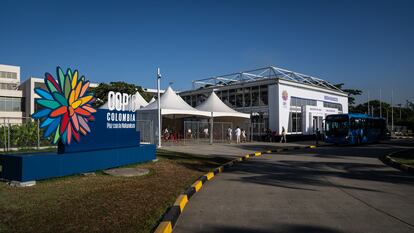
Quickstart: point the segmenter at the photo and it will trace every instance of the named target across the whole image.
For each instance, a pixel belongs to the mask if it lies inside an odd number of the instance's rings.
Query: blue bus
[[[371,117],[367,115],[363,114],[358,114],[350,113],[348,114],[338,114],[330,115],[326,116],[325,121],[325,142],[329,143],[340,144],[347,144],[356,145],[364,143],[370,143],[377,142],[382,139],[386,138],[386,123],[384,118]]]

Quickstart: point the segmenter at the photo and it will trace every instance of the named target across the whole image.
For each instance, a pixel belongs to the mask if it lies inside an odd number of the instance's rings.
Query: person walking
[[[321,134],[320,133],[319,129],[317,128],[316,127],[315,141],[315,145],[318,146],[319,146],[319,139]]]
[[[230,126],[227,130],[227,135],[229,143],[231,143],[232,139],[232,135],[233,131],[231,127]]]
[[[246,132],[243,128],[241,132],[242,136],[242,140],[240,141],[244,142],[247,142]]]
[[[239,144],[240,142],[241,134],[241,130],[238,125],[235,130],[236,139],[236,143]]]
[[[282,125],[282,130],[280,143],[282,143],[284,140],[284,143],[287,143],[286,136],[286,131],[284,127]]]

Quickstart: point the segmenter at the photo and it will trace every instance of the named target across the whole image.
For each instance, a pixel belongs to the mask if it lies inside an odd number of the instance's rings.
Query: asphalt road
[[[388,144],[368,145],[357,147],[324,147],[262,156],[239,164],[214,178],[211,182],[207,182],[200,191],[193,196],[181,215],[174,230],[175,233],[190,232],[309,232],[329,233],[346,232],[414,232],[414,176],[386,166],[377,157],[394,151],[414,146],[414,143],[394,142]]]

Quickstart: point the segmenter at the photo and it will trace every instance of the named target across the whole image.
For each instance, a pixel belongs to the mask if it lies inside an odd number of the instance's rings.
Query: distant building
[[[23,115],[24,109],[23,98],[23,94],[21,90],[17,90],[20,83],[20,66],[4,65],[0,64],[0,124],[9,123],[21,123]],[[7,117],[7,123],[5,121]]]
[[[15,124],[22,123],[26,119],[30,119],[32,114],[38,110],[38,106],[34,103],[36,98],[40,98],[34,91],[35,88],[41,88],[46,89],[43,78],[30,77],[22,83],[20,83],[20,66],[4,65],[0,64],[0,125],[7,123]],[[91,83],[89,87],[93,88],[99,85],[95,83]]]
[[[323,129],[325,116],[331,114],[344,113],[348,113],[348,98],[347,93],[345,93],[328,82],[324,80],[307,75],[275,67],[268,67],[193,81],[193,90],[185,91],[179,93],[182,98],[193,107],[197,106],[207,98],[213,90],[223,102],[232,108],[237,111],[251,114],[251,120],[253,132],[260,133],[268,129],[281,134],[282,126],[286,129],[288,134],[312,134],[316,132],[316,128]]]

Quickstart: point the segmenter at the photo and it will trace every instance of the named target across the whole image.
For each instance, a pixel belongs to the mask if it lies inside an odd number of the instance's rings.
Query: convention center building
[[[259,131],[265,131],[270,129],[272,132],[281,133],[284,127],[288,134],[301,134],[305,135],[314,134],[316,129],[323,130],[325,117],[330,114],[348,113],[348,98],[347,94],[328,82],[318,78],[292,71],[271,66],[269,67],[229,74],[193,81],[193,89],[178,93],[188,104],[194,107],[199,105],[208,98],[212,91],[226,104],[233,109],[239,112],[250,114],[252,127]]]

